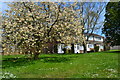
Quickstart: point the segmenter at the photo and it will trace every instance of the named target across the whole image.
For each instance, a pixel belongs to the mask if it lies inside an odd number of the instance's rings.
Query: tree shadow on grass
[[[106,53],[117,53],[118,54],[119,53],[120,55],[120,51],[106,51]]]
[[[73,56],[74,57],[69,56],[71,57],[63,57],[57,56],[59,57],[41,57],[37,60],[34,60],[30,58],[6,58],[6,59],[2,61],[2,68],[4,68],[2,69],[11,67],[24,66],[31,65],[36,63],[37,62],[50,63],[61,63],[68,62],[73,58],[77,58]]]
[[[6,59],[2,61],[2,68],[15,67],[19,66],[23,66],[31,64],[34,64],[33,60],[32,60],[29,58],[6,58]]]
[[[66,62],[70,61],[70,57],[42,57],[41,60],[42,62],[47,63],[57,63]]]

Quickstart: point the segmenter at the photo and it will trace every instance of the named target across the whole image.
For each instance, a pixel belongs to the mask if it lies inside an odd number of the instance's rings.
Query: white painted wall
[[[102,43],[104,39],[102,37],[101,39]]]
[[[99,51],[102,49],[104,49],[104,46],[100,45],[99,46]]]
[[[80,53],[80,50],[84,50],[84,47],[78,44],[74,44],[74,53]],[[63,49],[62,49],[64,46],[64,44],[59,44],[58,47],[58,53],[64,53]],[[87,44],[86,48],[88,52],[89,50],[90,52],[90,48],[94,48],[94,44]],[[102,45],[98,45],[99,47],[99,51],[102,49],[104,49],[104,46]],[[71,49],[71,45],[69,45],[64,48]]]
[[[85,39],[87,39],[87,36],[85,36]]]
[[[94,44],[87,44],[87,51],[90,51],[90,48],[94,48]]]
[[[64,53],[64,51],[62,50],[62,46],[63,48],[64,44],[58,44],[58,53]]]
[[[88,40],[93,40],[93,36],[90,36]],[[87,36],[84,37],[87,39]]]
[[[74,53],[80,53],[81,46],[79,44],[75,44],[74,47]]]
[[[93,36],[90,36],[88,40],[93,40]]]
[[[80,50],[84,50],[84,47],[78,44],[74,45],[74,53],[80,53]]]
[[[88,47],[89,44],[88,43],[86,47],[87,51],[91,51],[90,50]]]
[[[84,47],[82,46],[80,46],[80,50],[84,50]]]
[[[77,48],[77,44],[75,44],[74,47],[74,53],[77,53],[78,52]]]
[[[74,53],[80,53],[80,50],[84,50],[83,46],[81,46],[77,44],[75,44],[74,47]],[[62,51],[62,46],[64,46],[64,44],[58,44],[58,53],[64,53],[63,49]],[[64,48],[71,49],[71,45],[69,45]]]
[[[100,41],[103,42],[103,38],[101,37],[99,37],[101,39],[97,39],[99,38],[97,37],[94,37],[95,42],[96,41]]]

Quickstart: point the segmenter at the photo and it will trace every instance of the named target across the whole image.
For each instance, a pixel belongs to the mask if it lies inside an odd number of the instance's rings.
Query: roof
[[[97,36],[104,38],[103,36],[96,34],[84,33],[84,35],[86,35]]]

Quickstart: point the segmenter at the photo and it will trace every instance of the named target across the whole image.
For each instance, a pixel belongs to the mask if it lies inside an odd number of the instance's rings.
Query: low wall
[[[118,46],[116,46],[110,47],[110,50],[120,50],[120,45]]]

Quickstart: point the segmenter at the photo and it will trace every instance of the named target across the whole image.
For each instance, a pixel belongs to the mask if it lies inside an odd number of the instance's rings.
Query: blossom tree
[[[67,3],[61,2],[57,3],[53,2],[36,2],[38,3],[30,2],[14,2],[16,3],[11,3],[7,5],[11,8],[8,10],[6,10],[6,12],[3,17],[3,25],[2,23],[4,37],[3,44],[4,50],[6,50],[7,49],[5,45],[13,46],[17,46],[17,48],[19,48],[21,53],[29,53],[34,55],[34,59],[38,59],[38,55],[42,52],[43,48],[47,48],[49,46],[45,44],[49,44],[54,45],[54,43],[62,43],[66,44],[77,43],[82,43],[84,39],[83,40],[82,31],[81,20],[82,20],[80,11],[81,10],[76,8],[76,2],[72,3]]]

